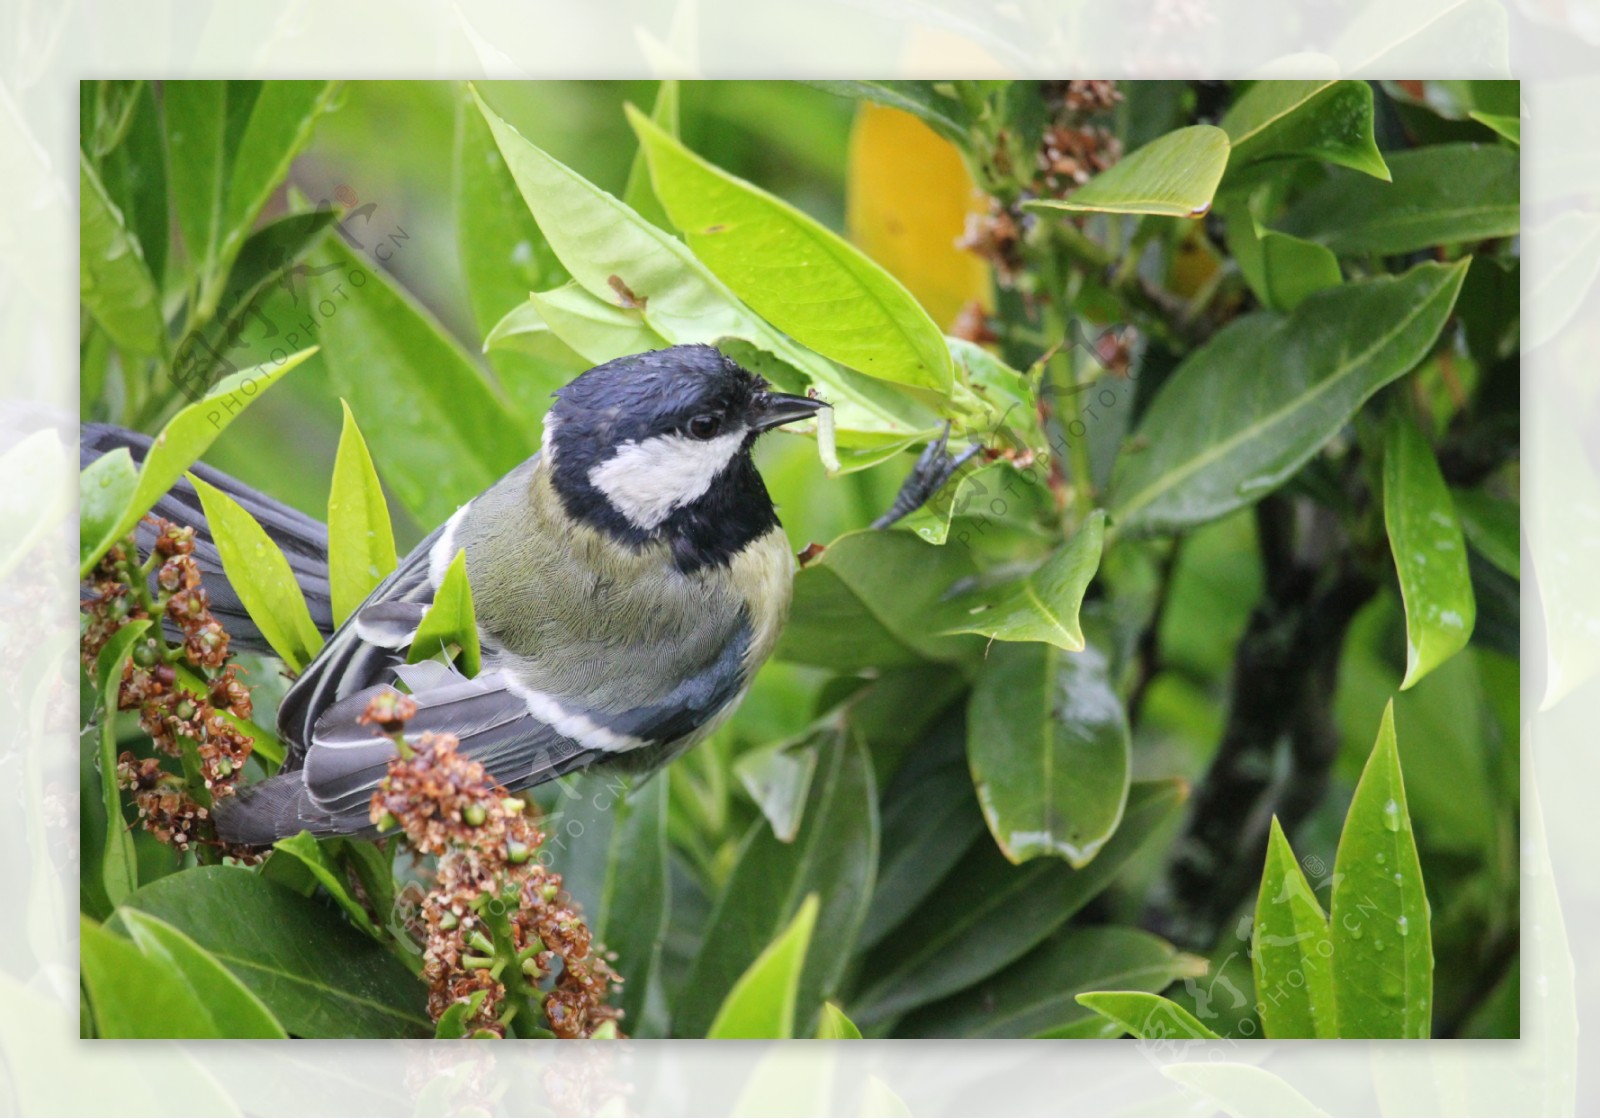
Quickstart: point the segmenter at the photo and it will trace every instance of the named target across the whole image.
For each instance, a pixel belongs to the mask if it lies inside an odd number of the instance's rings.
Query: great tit
[[[710,734],[735,708],[777,640],[790,606],[795,561],[751,452],[762,432],[816,415],[822,401],[778,392],[709,345],[684,345],[608,361],[563,386],[544,421],[542,448],[426,537],[337,629],[280,703],[277,727],[289,750],[281,772],[218,804],[217,831],[229,842],[263,845],[304,830],[324,836],[368,830],[370,801],[396,752],[393,743],[360,719],[374,695],[401,685],[417,703],[406,733],[449,733],[507,789],[518,790],[601,764],[635,774],[655,771]],[[436,658],[406,665],[413,636],[458,549],[464,553],[481,645],[481,671],[471,679]],[[284,547],[319,617],[326,617],[325,529],[213,470],[204,475],[243,500]],[[230,609],[236,600],[220,586],[212,608],[232,616],[250,645],[253,634]],[[163,515],[201,519],[178,491]],[[208,545],[195,553],[208,577],[220,567]]]

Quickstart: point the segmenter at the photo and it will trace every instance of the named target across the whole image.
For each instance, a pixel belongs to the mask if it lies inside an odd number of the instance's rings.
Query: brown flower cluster
[[[383,692],[371,703],[363,720],[393,734],[400,749],[371,805],[372,821],[385,830],[400,829],[417,852],[437,857],[436,880],[423,901],[424,977],[430,986],[429,1009],[436,1022],[453,1006],[483,996],[465,1023],[466,1033],[502,1036],[521,1003],[540,1006],[549,1029],[559,1038],[617,1037],[620,1013],[605,1001],[620,979],[603,957],[577,907],[563,894],[561,877],[538,859],[545,837],[526,813],[526,805],[493,781],[481,764],[460,755],[454,736],[426,734],[409,743],[398,728],[415,712],[414,702],[396,692]]]
[[[227,661],[229,636],[212,614],[193,555],[194,530],[157,519],[157,534],[150,560],[140,564],[131,539],[112,548],[96,568],[82,607],[88,618],[81,641],[82,662],[92,671],[101,649],[125,624],[143,618],[153,623],[135,643],[116,697],[104,697],[107,709],[138,711],[140,725],[161,754],[181,760],[190,749],[204,794],[153,758],[139,759],[126,751],[119,759],[116,778],[120,786],[130,791],[144,828],[181,852],[203,844],[227,855],[256,862],[260,855],[223,845],[216,837],[207,803],[232,794],[254,743],[227,718],[249,719],[252,709],[250,694]],[[193,668],[207,682],[204,696],[179,686],[177,667],[182,662]],[[164,618],[183,636],[181,644],[169,645],[161,623]]]

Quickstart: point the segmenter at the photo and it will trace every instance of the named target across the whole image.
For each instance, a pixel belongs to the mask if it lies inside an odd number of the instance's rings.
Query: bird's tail
[[[348,811],[333,814],[312,802],[303,770],[279,774],[264,781],[241,787],[235,795],[218,800],[214,810],[214,819],[219,837],[225,842],[269,848],[276,840],[306,830],[317,836],[351,835],[377,832],[368,816],[368,806],[364,803]]]
[[[309,606],[313,620],[325,637],[334,629],[329,592],[326,527],[314,519],[210,467],[197,463],[191,469],[196,476],[226,493],[250,512],[284,553]],[[201,572],[213,613],[229,632],[233,648],[263,653],[272,651],[223,573],[222,563],[196,491],[187,480],[181,480],[154,505],[153,515],[195,529],[194,559]],[[142,463],[152,443],[151,437],[108,424],[83,424],[81,431],[80,467],[119,448],[128,450],[136,464]],[[145,555],[154,542],[154,529],[146,522],[137,528],[137,543]]]

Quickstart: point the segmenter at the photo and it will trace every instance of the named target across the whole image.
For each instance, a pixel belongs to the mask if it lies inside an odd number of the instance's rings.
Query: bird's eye
[[[688,433],[694,438],[700,440],[708,440],[716,436],[721,428],[722,422],[720,417],[712,414],[702,414],[695,417],[688,422]]]

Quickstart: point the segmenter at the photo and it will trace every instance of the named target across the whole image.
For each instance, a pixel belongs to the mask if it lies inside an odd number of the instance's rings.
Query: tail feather
[[[376,828],[369,822],[367,801],[343,812],[330,812],[313,803],[302,771],[278,775],[240,789],[236,795],[219,800],[213,812],[219,838],[229,843],[269,848],[277,839],[294,835],[303,830],[318,836],[376,834]]]
[[[251,514],[283,552],[305,596],[313,621],[326,637],[334,631],[328,580],[327,533],[325,525],[213,468],[197,463],[191,469],[195,475],[229,495]],[[151,510],[155,516],[196,529],[195,561],[201,572],[213,613],[229,632],[235,649],[266,653],[272,650],[224,575],[222,563],[196,491],[187,480],[180,480]],[[128,449],[135,463],[142,463],[153,441],[149,436],[106,424],[83,424],[81,431],[80,467],[118,448]],[[140,551],[147,554],[154,541],[154,530],[147,524],[139,525],[136,536]]]

